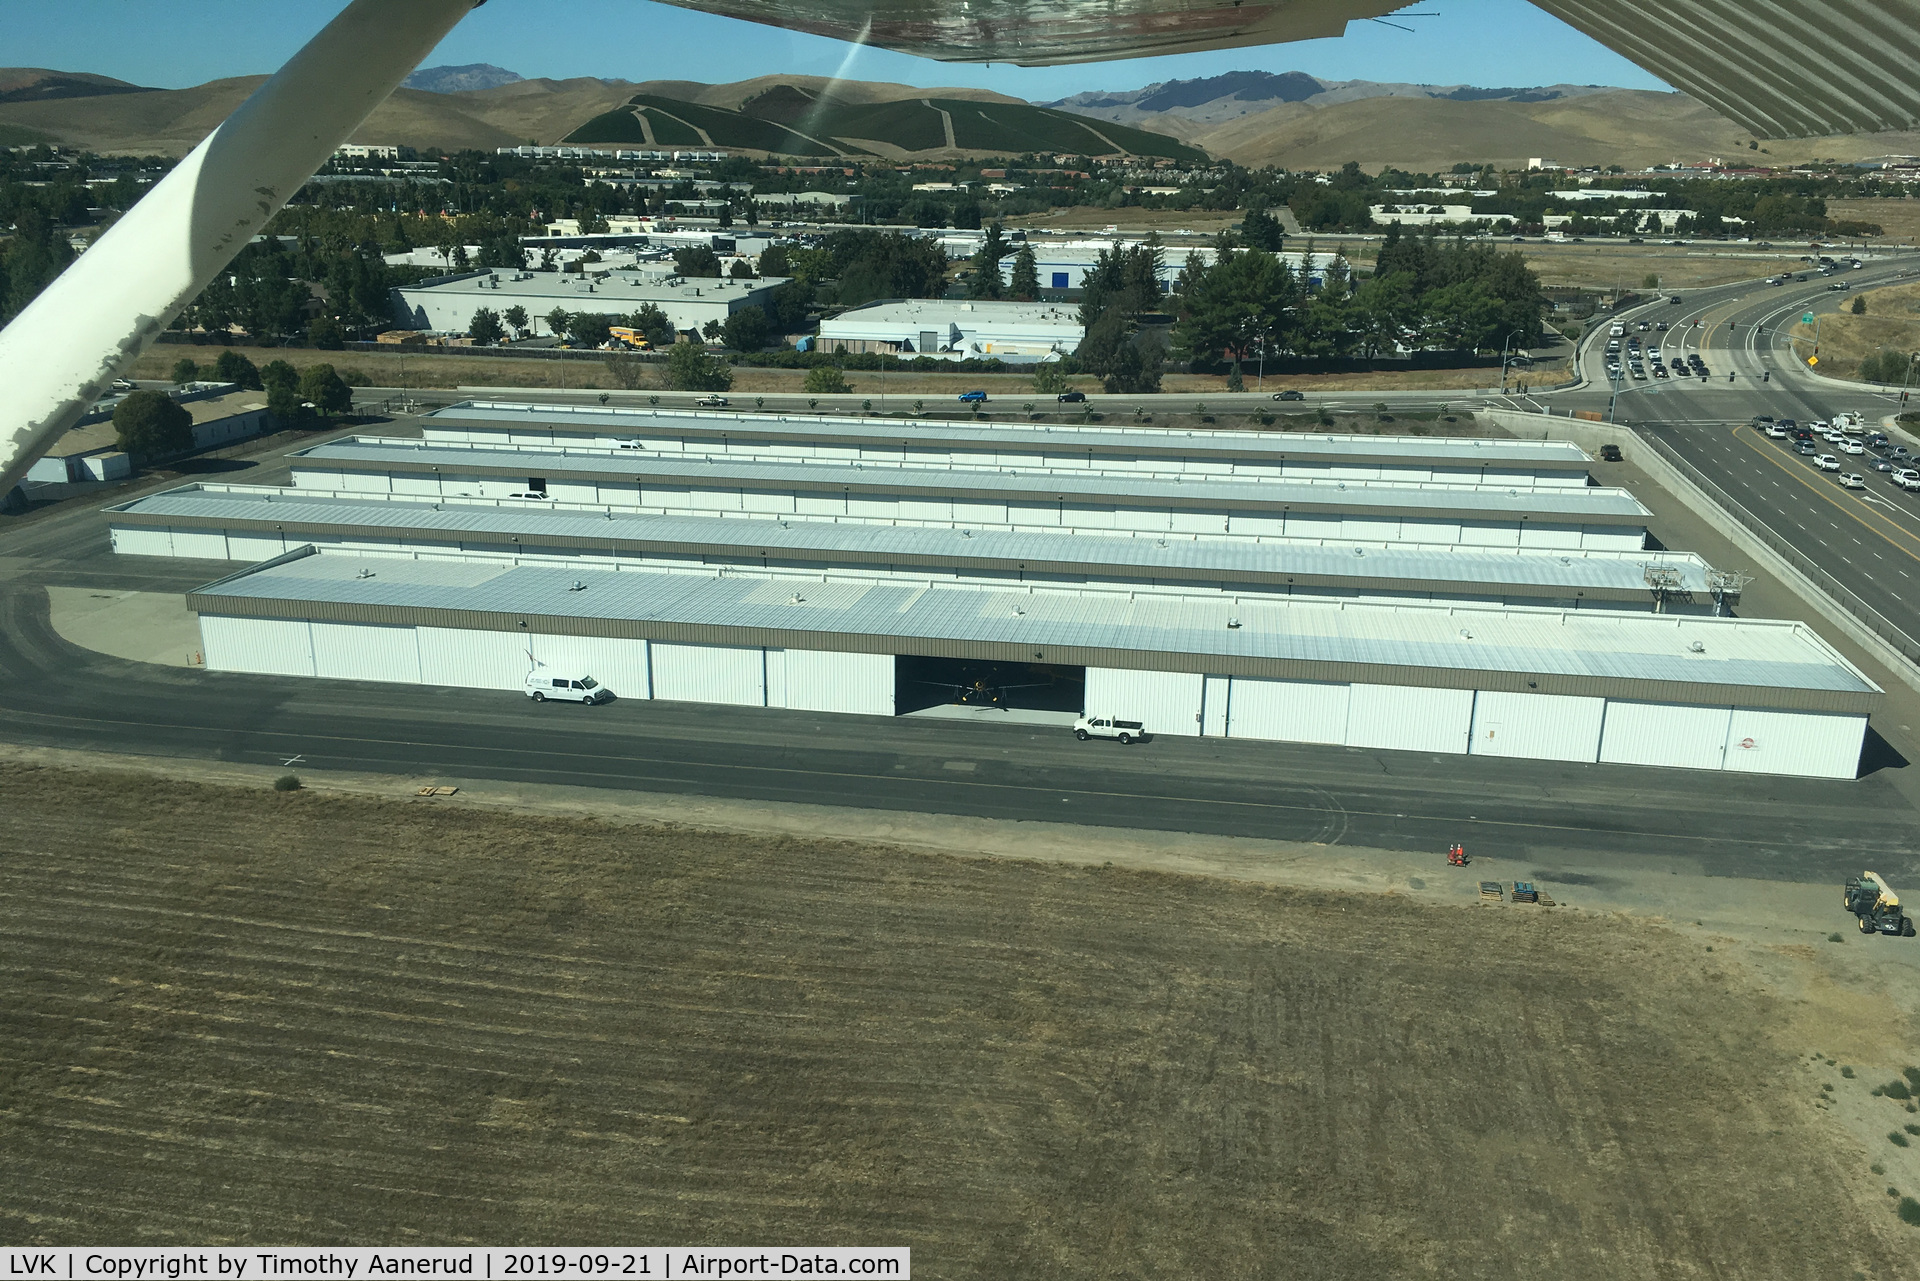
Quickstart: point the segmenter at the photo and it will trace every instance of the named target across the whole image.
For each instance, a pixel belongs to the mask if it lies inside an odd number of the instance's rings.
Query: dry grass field
[[[237,348],[258,366],[279,358],[299,367],[328,362],[342,372],[358,371],[374,386],[434,389],[478,386],[618,391],[621,385],[602,361],[549,361],[446,355],[400,357],[392,354],[285,348]],[[845,375],[856,396],[878,398],[925,396],[934,409],[942,399],[979,387],[996,399],[1021,402],[1035,398],[1029,374],[872,373],[852,370]],[[1269,376],[1266,390],[1448,390],[1481,388],[1499,384],[1498,368]],[[736,368],[733,395],[801,395],[804,389],[804,371],[743,367]],[[206,364],[218,357],[220,347],[169,344],[151,349],[137,361],[132,378],[165,379],[183,354]],[[1162,385],[1167,392],[1220,395],[1226,391],[1226,375],[1169,374]],[[1566,363],[1538,365],[1529,376],[1532,384],[1546,386],[1566,378]],[[642,366],[640,390],[664,388],[663,370],[658,366]],[[1091,394],[1099,391],[1097,380],[1084,376],[1069,381]],[[1247,369],[1247,389],[1253,390],[1253,370]]]
[[[902,1243],[923,1277],[1526,1278],[1912,1276],[1911,1234],[1866,1195],[1801,1100],[1792,1055],[1768,1040],[1786,1005],[1694,940],[1617,917],[1453,907],[1112,869],[949,858],[891,850],[6,765],[0,778],[0,1235],[11,1243],[275,1242]]]
[[[1817,327],[1820,373],[1839,378],[1857,378],[1863,360],[1887,348],[1904,353],[1920,350],[1920,285],[1909,284],[1862,291],[1854,296],[1865,300],[1867,311],[1856,316],[1846,303],[1838,313],[1820,315]],[[1796,323],[1792,328],[1796,350],[1803,359],[1812,353],[1817,326]]]

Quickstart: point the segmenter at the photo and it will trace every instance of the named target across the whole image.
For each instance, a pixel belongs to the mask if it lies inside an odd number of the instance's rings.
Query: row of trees
[[[1483,351],[1536,346],[1542,339],[1544,298],[1538,279],[1519,254],[1499,252],[1490,246],[1440,242],[1431,236],[1403,237],[1391,228],[1380,250],[1375,274],[1355,287],[1335,264],[1316,290],[1286,263],[1262,250],[1220,245],[1210,263],[1191,259],[1176,281],[1173,300],[1175,349],[1198,367],[1232,367],[1257,354],[1323,358],[1354,357],[1374,358],[1405,350]]]
[[[229,349],[203,369],[187,357],[176,361],[171,374],[177,385],[205,379],[237,383],[244,388],[267,391],[267,410],[282,426],[301,426],[314,416],[329,418],[351,412],[352,387],[331,364],[318,363],[299,369],[280,359],[258,368],[246,357]],[[166,393],[153,390],[130,392],[115,408],[113,420],[118,448],[137,459],[145,461],[186,453],[194,447],[192,414]]]

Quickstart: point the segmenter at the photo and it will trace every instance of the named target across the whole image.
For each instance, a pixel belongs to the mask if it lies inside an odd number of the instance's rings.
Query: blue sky
[[[1505,87],[1565,82],[1663,89],[1660,81],[1523,0],[1433,0],[1422,7],[1438,16],[1398,19],[1418,34],[1374,23],[1355,23],[1346,38],[1220,52],[1042,69],[943,63],[863,48],[845,72],[851,78],[987,88],[1031,100],[1048,100],[1091,89],[1123,90],[1166,79],[1203,77],[1233,70],[1302,71],[1323,79],[1363,79]],[[723,82],[776,73],[833,75],[847,58],[847,44],[640,0],[491,0],[454,31],[426,64],[490,62],[529,77],[597,76],[641,80],[670,78]],[[9,64],[99,73],[155,87],[184,87],[217,78],[271,71],[339,8],[344,0],[277,0],[239,5],[201,0],[63,0],[58,6],[10,0],[4,57]]]

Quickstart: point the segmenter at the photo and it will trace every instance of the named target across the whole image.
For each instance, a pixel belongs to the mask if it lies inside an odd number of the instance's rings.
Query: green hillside
[[[1206,153],[1162,134],[1026,104],[953,99],[906,99],[861,105],[779,84],[732,111],[648,94],[636,95],[627,105],[588,120],[563,139],[569,144],[685,147],[705,145],[799,156],[868,155],[861,142],[879,142],[911,153],[936,151],[951,146],[1005,155],[1054,152],[1099,155],[1117,152],[1205,164]]]

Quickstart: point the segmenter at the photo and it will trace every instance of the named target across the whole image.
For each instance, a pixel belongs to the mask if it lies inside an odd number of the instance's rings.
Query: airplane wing
[[[1680,0],[1654,9],[1628,0],[1532,0],[1538,6],[1763,138],[1909,128],[1920,122],[1920,0],[1799,0]],[[665,0],[687,7],[947,61],[1000,62],[1040,66],[1270,44],[1343,35],[1349,22],[1388,16],[1413,0],[969,0],[821,0],[799,7],[782,0]]]

